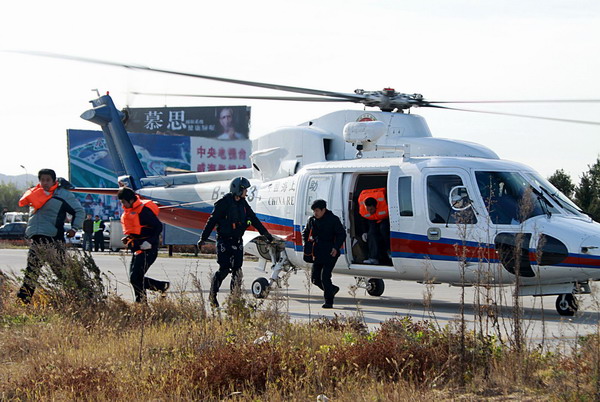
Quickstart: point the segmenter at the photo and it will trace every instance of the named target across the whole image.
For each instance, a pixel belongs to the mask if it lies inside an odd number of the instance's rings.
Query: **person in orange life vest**
[[[362,235],[362,240],[367,243],[368,248],[367,259],[362,263],[371,264],[379,264],[382,259],[389,258],[390,244],[390,229],[389,216],[384,189],[373,189],[369,190],[364,190],[359,198],[359,211],[363,219],[364,232]]]
[[[160,292],[163,297],[170,286],[169,282],[157,280],[145,276],[146,272],[155,261],[158,255],[159,239],[163,226],[158,217],[158,206],[149,200],[141,200],[133,190],[127,187],[123,187],[118,190],[117,197],[121,202],[124,210],[121,220],[125,236],[123,241],[133,253],[130,265],[129,277],[135,294],[135,302],[144,302],[146,298],[146,289]]]
[[[62,178],[57,181],[56,174],[53,169],[41,169],[38,174],[39,184],[25,192],[19,202],[19,206],[30,206],[30,216],[27,224],[26,235],[32,242],[28,255],[23,284],[16,296],[25,303],[29,303],[35,290],[41,267],[44,263],[40,247],[54,247],[59,254],[64,255],[64,243],[65,239],[64,224],[68,214],[72,215],[71,228],[67,233],[67,237],[73,237],[78,229],[82,227],[85,211],[73,194],[68,190],[70,183]]]

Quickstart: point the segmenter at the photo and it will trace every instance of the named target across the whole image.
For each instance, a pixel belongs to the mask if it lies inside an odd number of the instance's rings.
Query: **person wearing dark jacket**
[[[309,218],[306,226],[303,232],[303,239],[305,245],[310,236],[314,242],[313,255],[314,261],[311,273],[311,282],[324,291],[324,301],[323,308],[333,308],[334,297],[339,292],[339,287],[333,285],[331,278],[333,269],[339,257],[341,248],[345,238],[345,230],[339,218],[326,208],[327,205],[325,200],[319,199],[314,201],[311,207],[314,216]]]
[[[236,177],[230,184],[230,192],[215,202],[213,211],[206,224],[198,244],[199,249],[207,241],[216,225],[217,231],[217,261],[219,268],[212,278],[209,296],[209,301],[213,307],[218,307],[217,294],[223,281],[231,271],[232,275],[230,287],[231,291],[241,285],[243,257],[243,244],[242,237],[249,226],[253,226],[269,242],[273,241],[273,237],[265,228],[255,214],[246,200],[247,190],[250,186],[250,182],[245,177]]]
[[[93,240],[94,228],[94,222],[91,214],[87,214],[86,218],[83,223],[83,232],[82,249],[85,251],[92,251]]]
[[[59,255],[64,253],[64,247],[65,237],[64,224],[68,214],[72,215],[71,228],[66,235],[71,238],[75,235],[75,231],[81,228],[85,211],[77,199],[68,189],[72,185],[67,181],[61,178],[57,179],[55,171],[51,169],[41,169],[38,174],[39,184],[26,192],[19,201],[19,207],[30,206],[30,211],[26,231],[26,237],[32,241],[28,254],[23,284],[16,296],[24,303],[30,303],[35,290],[41,267],[44,263],[44,254],[48,254],[43,248],[54,248]]]
[[[164,297],[171,283],[157,280],[144,276],[157,257],[160,239],[163,226],[157,216],[159,211],[158,206],[150,200],[141,200],[131,188],[121,187],[116,195],[121,202],[124,209],[121,219],[124,235],[123,242],[132,252],[132,259],[130,265],[130,282],[134,290],[136,302],[144,302],[146,298],[146,289],[160,292]]]

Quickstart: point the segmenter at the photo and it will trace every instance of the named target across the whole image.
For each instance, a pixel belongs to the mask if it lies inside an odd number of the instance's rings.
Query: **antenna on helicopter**
[[[96,87],[95,89],[91,89],[92,92],[96,92],[97,96],[99,97],[101,96],[98,89]]]

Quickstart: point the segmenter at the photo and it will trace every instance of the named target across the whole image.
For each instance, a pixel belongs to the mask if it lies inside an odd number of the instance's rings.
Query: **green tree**
[[[571,199],[575,190],[575,185],[572,181],[570,176],[562,169],[554,171],[556,172],[547,179],[552,184],[564,194]]]
[[[594,165],[588,165],[588,171],[582,175],[580,183],[575,192],[575,197],[578,205],[589,215],[596,221],[600,221],[600,158],[598,158]]]
[[[6,184],[2,182],[0,185],[0,211],[3,211],[5,207],[9,211],[17,211],[26,212],[27,208],[22,208],[18,207],[18,202],[24,191],[18,189],[15,184],[11,183]]]

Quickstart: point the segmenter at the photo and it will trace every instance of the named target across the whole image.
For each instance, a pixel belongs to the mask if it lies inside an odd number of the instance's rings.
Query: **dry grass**
[[[5,400],[23,399],[62,400],[88,399],[97,400],[222,400],[307,401],[325,395],[333,400],[379,401],[432,400],[546,400],[597,400],[600,347],[597,336],[590,336],[578,342],[569,354],[543,353],[533,350],[517,351],[493,338],[448,327],[441,328],[428,322],[415,322],[409,318],[388,320],[371,333],[358,316],[315,319],[312,323],[291,323],[276,300],[260,306],[243,295],[231,295],[222,311],[207,311],[203,298],[175,297],[138,306],[107,294],[94,280],[92,262],[74,257],[62,267],[63,272],[48,270],[30,306],[17,303],[14,293],[17,284],[2,275],[0,284],[0,399]],[[73,297],[71,292],[73,284],[84,284],[87,288]]]

